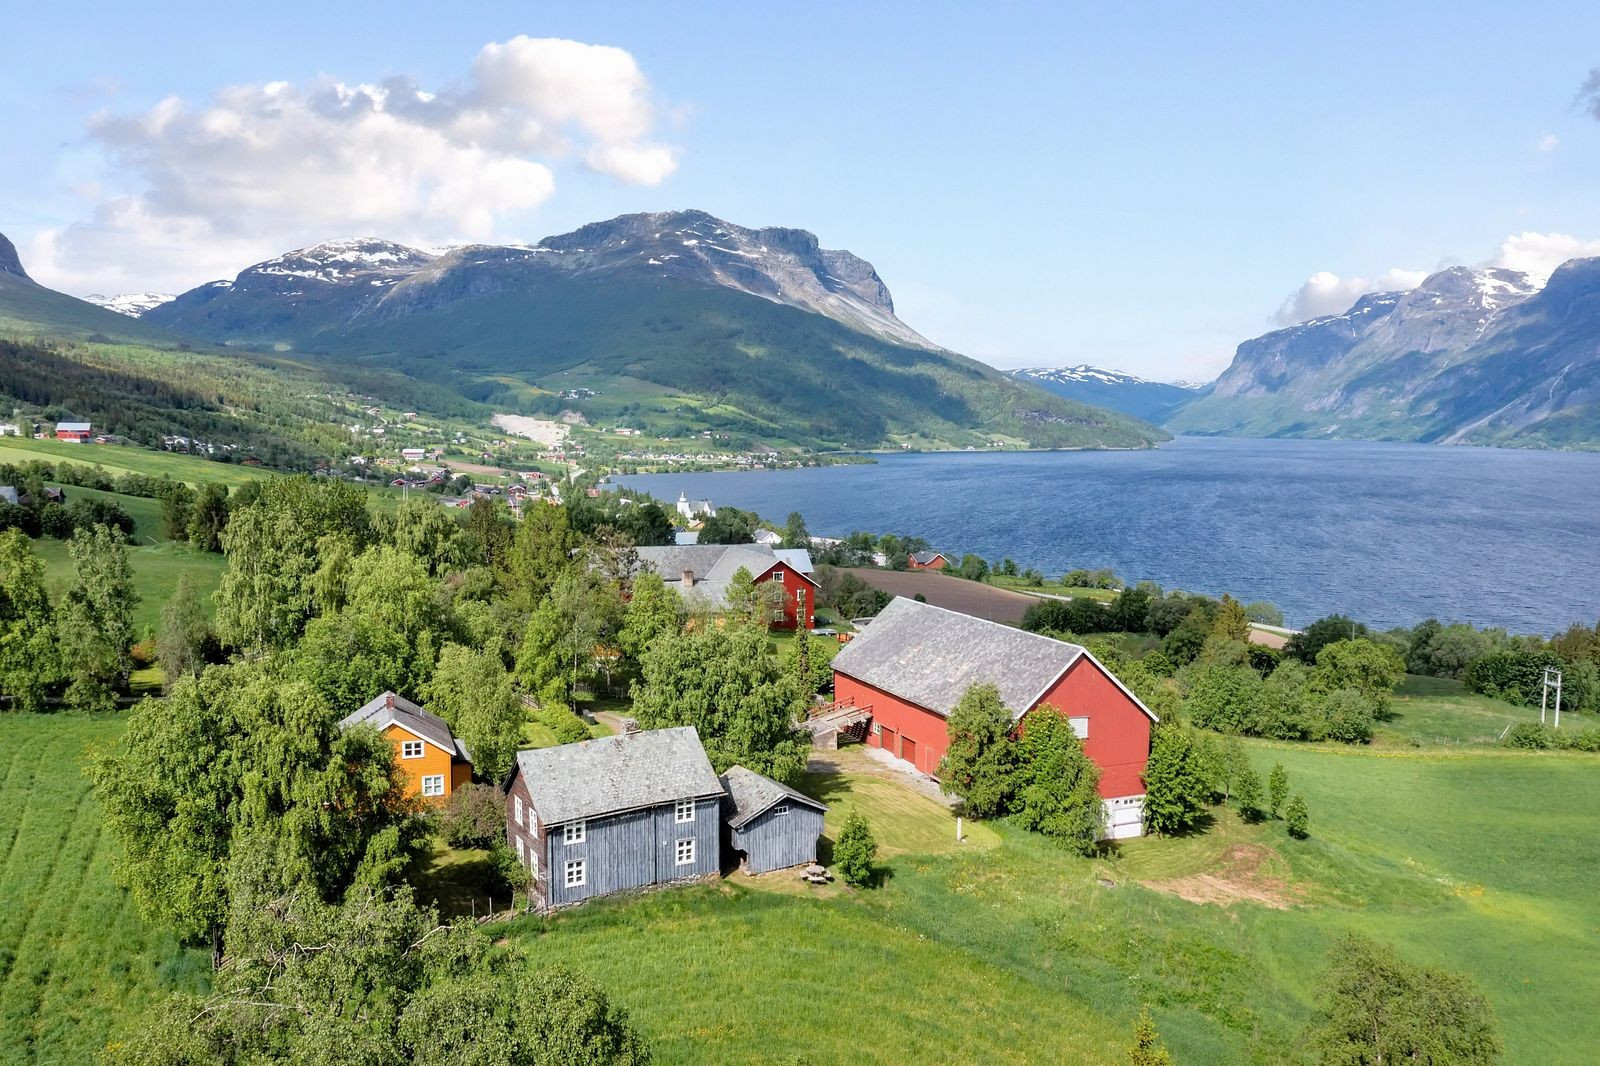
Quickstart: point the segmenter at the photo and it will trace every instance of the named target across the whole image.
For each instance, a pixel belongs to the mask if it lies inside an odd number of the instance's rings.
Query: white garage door
[[[1142,818],[1143,796],[1117,798],[1105,801],[1106,811],[1107,835],[1109,839],[1127,839],[1142,836]]]

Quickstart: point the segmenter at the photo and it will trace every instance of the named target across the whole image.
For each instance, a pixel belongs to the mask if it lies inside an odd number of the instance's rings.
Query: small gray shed
[[[816,862],[818,839],[823,830],[823,815],[827,808],[819,801],[741,766],[734,765],[720,779],[728,796],[724,801],[724,817],[730,831],[732,849],[744,854],[743,867],[748,873],[757,874]]]

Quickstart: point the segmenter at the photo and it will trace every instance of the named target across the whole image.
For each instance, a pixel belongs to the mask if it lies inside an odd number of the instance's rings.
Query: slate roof
[[[810,553],[807,549],[795,549],[775,548],[772,553],[781,561],[785,562],[794,570],[809,577],[813,575],[814,565]]]
[[[693,727],[679,727],[617,735],[517,753],[517,772],[521,773],[533,805],[543,822],[553,825],[660,805],[678,800],[723,795],[723,790]]]
[[[834,670],[947,717],[969,687],[990,682],[998,687],[1003,704],[1019,715],[1028,711],[1054,681],[1087,652],[1082,647],[898,596],[833,659]]]
[[[690,545],[648,546],[636,549],[641,563],[661,575],[666,582],[688,596],[702,598],[715,608],[727,606],[726,594],[733,575],[742,567],[757,579],[781,560],[798,570],[794,563],[783,559],[768,546],[755,544],[731,545],[694,544]],[[681,588],[681,580],[684,570],[694,573],[694,585],[688,589]]]
[[[921,565],[927,565],[937,558],[944,558],[941,552],[934,551],[920,551],[912,554],[912,559]]]
[[[370,723],[382,730],[392,723],[398,724],[419,737],[453,753],[454,757],[470,762],[470,753],[453,734],[445,721],[404,697],[389,691],[380,695],[340,721],[340,728],[348,728],[357,724]]]
[[[825,813],[828,808],[823,803],[767,777],[735,764],[720,779],[729,797],[731,810],[726,819],[731,828],[738,829],[776,804],[786,800],[799,803]]]
[[[81,432],[85,433],[90,432],[92,428],[92,424],[88,422],[60,422],[55,425],[58,432],[64,431],[69,432]]]

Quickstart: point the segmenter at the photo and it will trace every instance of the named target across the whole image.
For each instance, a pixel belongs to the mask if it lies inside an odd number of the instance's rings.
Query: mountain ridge
[[[1030,367],[1007,371],[1014,378],[1032,383],[1065,398],[1118,411],[1159,425],[1196,396],[1195,387],[1163,382],[1155,382],[1124,372],[1086,364],[1063,367]]]
[[[1436,272],[1411,291],[1365,294],[1344,313],[1316,318],[1240,343],[1231,364],[1209,388],[1170,419],[1167,426],[1179,432],[1256,436],[1316,436],[1454,443],[1580,446],[1600,445],[1600,260],[1568,260],[1543,285],[1532,275],[1500,268],[1452,267]]]
[[[141,320],[223,344],[266,347],[321,358],[369,360],[454,388],[473,400],[555,413],[573,405],[590,420],[649,420],[669,437],[709,429],[760,444],[812,447],[1148,447],[1167,435],[1125,416],[1060,398],[930,342],[895,316],[890,291],[871,263],[847,251],[827,249],[805,229],[737,226],[700,211],[627,214],[526,245],[468,245],[431,252],[371,237],[324,242],[251,265],[231,279],[201,285],[145,313]]]

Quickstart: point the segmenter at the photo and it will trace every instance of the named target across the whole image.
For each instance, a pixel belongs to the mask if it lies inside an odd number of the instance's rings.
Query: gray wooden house
[[[720,873],[722,787],[692,726],[632,733],[540,749],[518,751],[516,764],[502,787],[506,795],[508,843],[532,874],[529,892],[534,905],[544,910],[647,885],[704,878]]]
[[[724,815],[730,831],[730,849],[743,854],[742,866],[749,873],[762,873],[816,862],[818,839],[823,830],[823,815],[827,808],[819,801],[736,764],[720,778],[728,796],[724,803]]]

